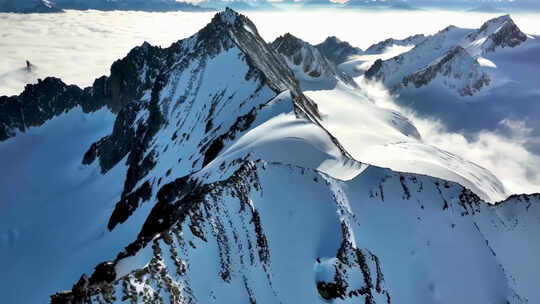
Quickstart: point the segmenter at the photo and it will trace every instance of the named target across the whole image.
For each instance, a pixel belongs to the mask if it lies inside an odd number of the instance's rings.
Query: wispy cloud
[[[362,88],[379,106],[397,111],[406,116],[416,127],[421,135],[423,142],[455,154],[475,163],[489,170],[502,181],[508,193],[515,194],[540,192],[540,156],[532,152],[528,147],[532,143],[539,142],[540,138],[534,135],[533,129],[527,126],[526,122],[508,119],[504,119],[499,122],[500,129],[495,130],[484,130],[476,132],[467,132],[463,130],[459,132],[449,131],[442,121],[432,117],[428,118],[419,115],[410,108],[400,105],[381,84],[362,82]]]

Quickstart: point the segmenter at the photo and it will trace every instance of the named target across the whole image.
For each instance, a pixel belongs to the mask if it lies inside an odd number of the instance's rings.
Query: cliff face
[[[295,74],[296,78],[300,80],[300,85],[302,89],[314,88],[319,89],[323,89],[334,88],[338,82],[352,87],[357,88],[355,81],[347,74],[337,68],[336,65],[329,60],[320,52],[318,48],[288,33],[279,37],[275,41],[271,43],[271,47],[284,58],[284,60]]]

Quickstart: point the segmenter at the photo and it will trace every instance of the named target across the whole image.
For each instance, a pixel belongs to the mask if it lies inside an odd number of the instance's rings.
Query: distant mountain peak
[[[442,77],[441,80],[442,85],[458,92],[462,96],[472,96],[490,83],[490,79],[486,74],[479,70],[479,64],[463,47],[458,45],[453,48],[438,60],[421,70],[404,78],[402,84],[405,86],[412,84],[417,88],[427,85],[431,82],[438,76]]]
[[[446,27],[440,31],[439,32],[439,33],[443,33],[455,30],[456,29],[458,29],[458,27],[454,25],[450,25]]]
[[[237,12],[228,7],[226,7],[226,9],[222,12],[218,13],[216,16],[220,18],[223,22],[228,24],[233,25],[236,23],[237,18],[239,15]]]
[[[511,14],[507,14],[491,19],[484,23],[484,25],[495,24],[502,24],[508,22],[512,22],[513,24],[513,21],[510,15]]]
[[[332,43],[336,44],[344,42],[335,36],[330,36],[328,37],[327,37],[323,43]]]
[[[389,38],[385,40],[379,42],[369,47],[365,52],[367,54],[377,54],[381,53],[388,47],[394,45],[404,46],[409,45],[416,45],[420,43],[426,39],[426,36],[423,34],[415,34],[417,35],[410,36],[404,39],[399,39]]]
[[[335,36],[329,36],[321,43],[314,46],[328,59],[335,64],[338,65],[346,61],[350,56],[358,55],[363,53],[362,49],[354,47],[347,42],[341,40]]]
[[[302,85],[304,79],[311,83],[313,80],[326,82],[330,87],[334,87],[340,81],[356,88],[356,84],[351,77],[337,68],[334,63],[330,62],[316,47],[296,37],[289,33],[287,33],[282,36],[278,37],[275,41],[271,43],[272,48],[282,55],[289,66],[292,69]]]
[[[486,21],[478,30],[477,30],[468,35],[466,39],[467,40],[472,43],[477,42],[481,42],[481,48],[483,53],[491,52],[495,51],[496,48],[515,47],[519,45],[527,40],[527,35],[523,33],[508,14]]]

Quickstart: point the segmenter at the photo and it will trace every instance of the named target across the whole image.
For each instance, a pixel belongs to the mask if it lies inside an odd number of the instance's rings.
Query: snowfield
[[[442,150],[423,142],[421,135],[416,128],[408,119],[397,112],[379,107],[367,96],[362,96],[360,92],[342,86],[330,91],[306,91],[307,95],[316,101],[323,116],[322,123],[331,133],[335,135],[354,158],[373,165],[389,168],[398,171],[429,175],[457,182],[472,190],[486,201],[495,202],[504,200],[508,195],[502,183],[489,171],[456,155]]]

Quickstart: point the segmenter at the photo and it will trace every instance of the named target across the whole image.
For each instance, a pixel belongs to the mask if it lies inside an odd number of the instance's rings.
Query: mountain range
[[[403,41],[387,40],[363,51],[333,37],[316,46],[287,33],[268,44],[248,18],[230,9],[217,13],[209,24],[193,35],[162,49],[146,43],[131,50],[128,55],[112,64],[110,75],[96,79],[92,87],[80,88],[51,77],[26,86],[21,95],[0,97],[0,165],[5,170],[0,179],[2,221],[0,225],[1,270],[7,279],[0,287],[5,303],[42,303],[50,297],[50,303],[449,303],[535,303],[539,301],[537,256],[540,252],[540,194],[509,194],[495,175],[476,164],[424,143],[415,125],[398,112],[378,107],[358,85],[357,78],[381,82],[397,91],[440,85],[459,100],[476,96],[497,83],[483,68],[491,55],[535,50],[534,37],[523,34],[507,15],[489,21],[477,31],[450,27],[432,36],[416,36]],[[400,43],[409,50],[387,60],[376,59],[370,68],[362,70],[363,57]]]
[[[510,10],[519,10],[523,11],[540,9],[537,0],[502,1],[498,0],[463,0],[457,1],[451,0],[350,0],[343,3],[334,2],[329,0],[306,0],[297,2],[287,0],[283,1],[253,0],[213,0],[195,1],[159,0],[0,0],[0,12],[25,13],[54,13],[61,12],[66,9],[85,10],[128,10],[158,12],[171,11],[210,11],[223,9],[227,7],[242,11],[259,10],[277,10],[291,6],[307,8],[314,7],[337,7],[347,9],[369,9],[414,10],[438,8],[476,12],[498,13]]]
[[[0,0],[0,12],[31,13],[55,13],[60,12],[66,9],[87,10],[91,9],[100,10],[129,10],[150,11],[154,12],[159,11],[210,11],[211,9],[205,8],[186,2],[182,2],[174,0]]]

